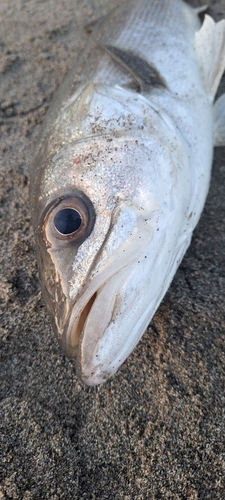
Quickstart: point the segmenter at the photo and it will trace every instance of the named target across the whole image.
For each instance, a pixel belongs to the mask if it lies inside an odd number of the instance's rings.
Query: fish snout
[[[143,257],[146,248],[151,242],[154,232],[151,224],[147,222],[146,214],[140,214],[130,210],[130,214],[125,211],[120,213],[121,217],[117,214],[117,228],[113,227],[105,242],[103,251],[99,257],[101,264],[96,264],[94,275],[86,285],[84,292],[75,303],[67,327],[60,342],[65,355],[70,358],[76,358],[76,368],[78,377],[87,385],[97,385],[104,382],[117,371],[126,358],[128,354],[117,354],[123,351],[123,341],[120,333],[117,329],[120,321],[120,312],[123,308],[121,301],[121,290],[138,265],[139,258]],[[111,331],[116,339],[116,343],[119,347],[110,354],[110,341]],[[117,232],[125,218],[131,223],[121,232]]]

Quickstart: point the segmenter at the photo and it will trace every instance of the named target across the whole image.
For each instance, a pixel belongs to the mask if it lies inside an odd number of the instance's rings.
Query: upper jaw
[[[76,358],[77,374],[86,385],[96,385],[105,381],[114,374],[130,352],[120,335],[120,347],[112,354],[108,335],[111,330],[115,331],[118,337],[121,320],[120,312],[123,305],[120,301],[120,291],[135,267],[140,256],[145,254],[146,248],[153,238],[154,232],[150,222],[144,214],[137,213],[136,218],[132,224],[132,231],[109,256],[106,260],[100,258],[101,265],[97,264],[79,290],[79,294],[69,300],[69,288],[64,301],[65,306],[64,327],[57,335],[61,347],[65,355],[70,358]],[[63,318],[59,318],[56,304],[54,323],[57,331],[57,323],[63,325]],[[104,249],[108,248],[106,243]],[[98,353],[101,348],[101,354]]]
[[[113,321],[116,301],[120,289],[130,271],[130,262],[117,270],[107,269],[95,277],[91,282],[82,295],[73,306],[68,320],[63,333],[59,341],[64,354],[69,358],[76,358],[77,372],[78,376],[88,385],[96,385],[88,382],[89,378],[93,376],[94,365],[97,359],[95,354],[98,347],[99,342],[102,338],[109,324]],[[100,381],[95,383],[102,383],[103,380]]]

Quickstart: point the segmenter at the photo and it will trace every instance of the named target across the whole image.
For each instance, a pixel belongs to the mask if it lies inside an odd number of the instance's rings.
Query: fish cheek
[[[55,263],[53,259],[42,239],[42,241],[38,241],[37,250],[37,258],[39,275],[41,284],[42,294],[47,307],[47,309],[52,319],[55,318],[56,298],[59,294],[57,293],[57,289],[59,286],[59,280],[57,276]]]
[[[65,328],[65,326],[71,311],[72,305],[70,298],[69,290],[72,266],[74,258],[78,250],[79,246],[74,244],[64,249],[59,249],[47,248],[42,241],[42,245],[39,245],[38,254],[38,265],[43,297],[47,307],[47,309],[51,319],[53,329],[58,339],[59,340]]]
[[[39,226],[37,237],[38,260],[39,272],[42,285],[42,292],[50,315],[53,322],[53,328],[59,337],[62,333],[71,308],[70,289],[69,291],[73,261],[80,246],[87,239],[93,229],[95,222],[95,212],[92,203],[84,194],[75,189],[74,192],[65,194],[51,201],[44,210]]]
[[[47,266],[51,269],[55,268],[55,274],[59,274],[61,278],[68,272],[75,255],[79,247],[88,237],[94,228],[96,216],[92,202],[84,193],[74,189],[74,192],[64,194],[52,200],[46,207],[43,213],[39,227],[38,239],[40,243],[40,254],[42,253],[45,259],[49,261],[48,256],[51,256],[51,265]]]

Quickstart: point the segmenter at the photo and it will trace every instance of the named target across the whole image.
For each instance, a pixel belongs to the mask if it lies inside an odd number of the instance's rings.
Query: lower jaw
[[[102,376],[97,376],[91,375],[90,377],[86,377],[81,374],[79,368],[77,368],[76,373],[78,377],[81,381],[83,383],[87,386],[93,387],[104,383],[108,380],[109,377],[105,378],[100,377]]]
[[[60,346],[65,356],[70,359],[74,359],[77,357],[79,346],[81,336],[89,313],[97,295],[96,291],[84,307],[81,313],[78,318],[74,322],[74,323],[70,328],[70,324],[71,318],[67,329],[62,337],[60,341]],[[70,330],[70,333],[67,331]]]

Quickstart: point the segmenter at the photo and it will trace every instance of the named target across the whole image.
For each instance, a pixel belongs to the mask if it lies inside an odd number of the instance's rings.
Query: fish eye
[[[53,248],[61,248],[73,244],[80,245],[90,234],[94,226],[95,220],[95,212],[92,203],[88,197],[82,193],[78,192],[76,195],[72,194],[66,195],[52,201],[45,211],[42,224],[40,225],[42,234],[44,237],[46,245]]]
[[[82,222],[82,220],[81,216],[79,212],[73,208],[63,208],[56,213],[54,217],[54,223],[55,227],[60,234],[62,234],[66,235],[75,233],[79,228]]]

